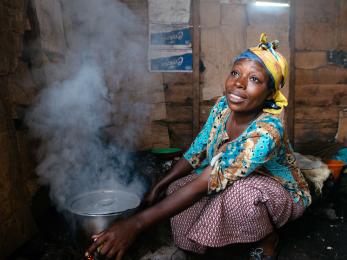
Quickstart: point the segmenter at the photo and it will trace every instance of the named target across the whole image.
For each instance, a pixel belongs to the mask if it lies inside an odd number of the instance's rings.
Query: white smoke
[[[108,188],[123,188],[125,183],[129,182],[129,161],[128,152],[136,143],[137,138],[141,133],[142,126],[148,119],[149,109],[148,105],[141,103],[131,104],[129,98],[135,90],[129,82],[134,78],[140,80],[146,77],[145,27],[139,20],[125,5],[113,0],[63,0],[64,28],[68,48],[64,56],[64,62],[49,66],[51,84],[40,93],[35,104],[27,116],[27,122],[34,136],[42,140],[38,155],[40,161],[37,172],[43,182],[49,184],[52,196],[59,207],[64,207],[67,199],[77,193],[91,189]],[[103,128],[112,125],[117,129],[116,136],[112,142],[106,142],[103,138]],[[144,193],[144,186],[134,181],[128,185],[139,194]]]

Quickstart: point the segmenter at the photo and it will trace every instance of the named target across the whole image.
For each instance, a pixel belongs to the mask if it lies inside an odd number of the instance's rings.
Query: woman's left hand
[[[140,231],[139,225],[137,222],[136,218],[132,217],[131,218],[117,221],[111,227],[104,231],[98,234],[92,236],[94,243],[87,249],[86,256],[93,254],[94,251],[97,250],[99,254],[106,256],[107,258],[111,258],[115,257],[116,260],[121,260],[124,255],[126,251],[132,244],[136,238]]]

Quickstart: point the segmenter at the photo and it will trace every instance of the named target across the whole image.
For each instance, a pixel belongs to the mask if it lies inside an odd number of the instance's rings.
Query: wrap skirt
[[[296,219],[302,215],[305,209],[301,201],[295,203],[289,192],[279,183],[275,180],[269,177],[257,174],[253,174],[234,182],[223,191],[213,195],[207,195],[191,206],[177,215],[171,218],[171,225],[174,241],[177,246],[183,249],[197,253],[204,253],[207,247],[221,247],[236,243],[247,243],[259,241],[273,231],[279,228],[288,222]],[[167,194],[171,194],[198,177],[195,172],[172,183],[167,190]]]

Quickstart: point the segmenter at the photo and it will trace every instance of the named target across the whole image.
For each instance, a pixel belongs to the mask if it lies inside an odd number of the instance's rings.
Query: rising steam
[[[38,156],[40,161],[37,172],[43,182],[50,185],[51,196],[60,208],[65,206],[67,199],[77,193],[91,189],[106,188],[123,189],[124,183],[128,183],[128,187],[140,194],[144,192],[143,185],[135,181],[129,184],[129,162],[128,152],[135,145],[143,124],[148,120],[149,108],[143,103],[130,104],[129,97],[137,89],[131,89],[131,84],[126,84],[133,78],[140,80],[146,77],[145,50],[145,28],[138,19],[125,5],[113,0],[64,0],[62,6],[67,47],[63,62],[49,65],[50,77],[47,81],[51,83],[38,94],[37,101],[27,116],[27,122],[33,135],[41,140]],[[103,128],[112,125],[118,129],[114,140],[106,142],[103,137]]]

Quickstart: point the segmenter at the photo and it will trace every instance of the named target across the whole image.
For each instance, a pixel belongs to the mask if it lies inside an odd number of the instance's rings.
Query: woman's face
[[[264,102],[272,95],[272,91],[268,89],[268,83],[269,77],[266,72],[262,65],[255,61],[248,59],[242,59],[234,63],[230,74],[226,81],[225,86],[225,93],[227,100],[229,108],[233,111],[238,112],[256,112],[263,107]]]

